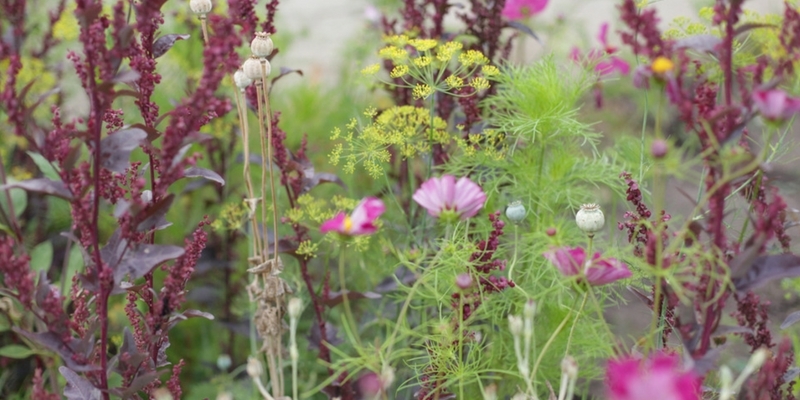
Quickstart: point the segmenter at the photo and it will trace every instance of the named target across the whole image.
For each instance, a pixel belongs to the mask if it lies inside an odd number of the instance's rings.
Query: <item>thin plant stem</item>
[[[247,194],[248,212],[253,234],[253,250],[254,256],[258,257],[261,242],[260,233],[256,217],[256,211],[257,207],[254,206],[255,196],[255,192],[253,186],[251,174],[249,140],[249,124],[247,118],[246,111],[243,102],[240,98],[238,87],[234,93],[235,100],[237,108],[238,116],[242,134],[244,167],[243,172]]]
[[[266,59],[261,62],[262,70],[263,100],[266,115],[267,133],[267,160],[263,165],[269,165],[269,175],[273,215],[273,258],[274,262],[273,267],[277,267],[278,259],[278,215],[274,171],[272,167],[272,118],[269,97],[269,89],[266,71]]]
[[[340,247],[339,266],[339,272],[340,285],[342,296],[346,322],[351,328],[357,344],[360,346],[360,339],[350,305],[349,298],[349,293],[346,288],[345,265],[345,246],[343,242]]]
[[[298,393],[298,351],[296,337],[296,333],[298,321],[298,317],[290,317],[290,354],[292,373],[292,400],[299,400]]]
[[[261,183],[261,196],[260,201],[262,206],[261,211],[261,222],[266,221],[266,198],[267,176],[266,169],[269,168],[271,169],[271,165],[267,166],[267,163],[271,163],[271,161],[267,154],[267,144],[265,143],[267,136],[264,131],[265,127],[264,103],[263,99],[264,93],[261,85],[256,85],[258,102],[259,130],[260,136],[262,164]],[[265,231],[260,245],[262,254],[266,260],[268,253],[268,233]],[[273,232],[274,236],[277,232]]]
[[[594,293],[593,287],[587,284],[587,292],[591,298],[596,311],[598,313],[598,317],[602,323],[608,335],[610,340],[612,340],[612,346],[615,353],[620,355],[625,353],[619,348],[618,343],[614,339],[614,335],[604,317],[602,308]]]
[[[582,313],[588,298],[588,292],[585,292],[580,306],[575,319],[569,333],[568,340],[566,345],[565,356],[569,355],[569,351],[571,343],[571,339],[572,339],[575,328],[577,325],[580,317]]]
[[[206,45],[208,45],[209,40],[208,38],[208,34],[207,19],[205,15],[203,15],[199,17],[199,18],[201,22],[201,27],[205,46]]]
[[[572,311],[571,309],[567,315],[562,321],[556,329],[550,336],[548,340],[543,347],[538,356],[535,363],[531,374],[528,380],[535,380],[536,374],[543,359],[547,351],[554,341],[557,336],[562,330],[571,317]],[[535,393],[532,394],[535,396]]]

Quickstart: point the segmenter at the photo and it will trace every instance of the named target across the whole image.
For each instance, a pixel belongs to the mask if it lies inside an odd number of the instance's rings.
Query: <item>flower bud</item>
[[[552,227],[549,227],[546,231],[547,236],[551,237],[555,236],[557,232],[556,228]]]
[[[513,336],[520,336],[522,332],[523,328],[523,324],[522,319],[518,316],[510,315],[508,316],[509,324],[509,329]]]
[[[574,358],[568,355],[562,360],[561,367],[562,373],[570,379],[575,380],[578,374],[578,367],[576,362]]]
[[[654,158],[658,159],[663,158],[666,154],[668,150],[668,144],[665,140],[661,139],[656,139],[651,146],[651,153]]]
[[[263,373],[263,368],[261,362],[257,358],[253,357],[249,357],[246,368],[248,375],[252,378],[256,379],[260,379],[260,377]]]
[[[212,8],[212,4],[211,0],[190,0],[190,8],[192,12],[202,17],[203,17],[210,12]]]
[[[247,78],[253,81],[261,81],[262,75],[262,64],[265,68],[263,71],[265,76],[269,76],[271,69],[270,63],[266,59],[262,60],[254,56],[245,61],[242,67],[244,73]]]
[[[229,367],[230,367],[232,362],[230,356],[227,354],[221,354],[218,358],[216,363],[218,368],[223,371],[227,371]]]
[[[514,223],[518,223],[525,219],[526,214],[526,210],[520,201],[514,201],[507,206],[505,212],[506,216],[510,221]]]
[[[498,399],[497,390],[497,385],[493,383],[491,384],[486,386],[483,390],[483,400],[496,400]]]
[[[537,307],[537,306],[536,302],[532,300],[528,300],[525,304],[523,310],[523,316],[527,319],[533,319],[536,313]]]
[[[288,305],[288,314],[291,319],[298,319],[302,312],[302,302],[298,297],[294,297],[289,300]]]
[[[461,290],[465,290],[471,287],[473,283],[473,279],[469,273],[460,273],[456,278],[456,284]]]
[[[247,87],[253,83],[253,80],[247,77],[242,68],[240,67],[234,74],[233,78],[236,86],[243,92]]]
[[[253,55],[259,58],[266,58],[273,52],[274,46],[269,34],[265,32],[256,32],[254,38],[251,42],[250,47]]]
[[[576,215],[576,223],[581,230],[589,234],[593,234],[599,231],[603,228],[605,220],[604,215],[598,204],[583,204]]]

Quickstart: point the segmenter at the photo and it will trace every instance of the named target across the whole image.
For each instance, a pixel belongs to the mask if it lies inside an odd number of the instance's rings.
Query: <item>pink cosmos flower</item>
[[[700,395],[699,391],[701,379],[690,371],[681,371],[679,367],[680,361],[678,356],[662,353],[657,353],[649,359],[643,362],[631,357],[624,359],[610,361],[607,368],[606,381],[609,396],[609,400],[651,400],[655,398],[662,400],[700,400]]]
[[[800,99],[788,96],[784,91],[777,89],[771,89],[769,90],[755,90],[752,95],[755,107],[765,119],[773,121],[778,121],[787,119],[800,110]]]
[[[630,65],[622,59],[614,55],[617,51],[616,47],[609,44],[608,39],[608,31],[609,27],[608,23],[602,23],[597,39],[602,46],[602,49],[592,49],[587,56],[587,61],[591,63],[596,63],[594,69],[599,75],[603,76],[618,72],[624,75],[630,74]],[[570,57],[574,62],[582,62],[582,53],[576,46],[571,52]]]
[[[344,235],[352,236],[372,234],[378,230],[375,224],[376,219],[385,211],[385,206],[381,200],[373,197],[369,197],[364,199],[358,204],[350,215],[341,212],[331,219],[326,221],[321,225],[320,230],[323,233],[334,231]]]
[[[465,176],[457,180],[453,175],[444,175],[438,178],[431,178],[422,184],[412,197],[421,206],[425,208],[432,217],[439,217],[445,210],[454,213],[462,219],[473,217],[483,206],[487,196],[478,185]]]
[[[540,13],[548,5],[548,0],[507,0],[501,14],[505,17],[512,20],[517,20],[526,18],[532,15]]]
[[[595,253],[590,262],[586,262],[585,250],[579,247],[571,248],[557,248],[544,253],[544,257],[556,266],[563,275],[568,276],[578,276],[582,275],[589,284],[593,286],[598,286],[607,284],[622,279],[630,277],[631,273],[627,265],[616,259],[612,258],[602,258],[599,252]]]

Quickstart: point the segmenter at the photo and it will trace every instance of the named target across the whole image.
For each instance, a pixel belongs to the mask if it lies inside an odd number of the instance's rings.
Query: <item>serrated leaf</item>
[[[737,291],[744,292],[757,288],[773,280],[778,279],[800,276],[800,257],[793,254],[781,254],[777,255],[772,255],[757,257],[744,275],[733,279],[733,283]]]
[[[103,397],[101,391],[95,387],[87,380],[65,366],[59,367],[59,371],[66,380],[66,384],[63,395],[70,400],[99,400]]]
[[[794,324],[800,321],[800,311],[796,311],[788,315],[781,325],[780,324],[780,329],[785,329]]]
[[[14,188],[19,188],[31,192],[41,193],[63,198],[67,200],[72,200],[72,194],[67,187],[62,181],[57,181],[46,178],[37,178],[33,179],[0,185],[0,190],[4,190]]]
[[[54,180],[61,180],[60,176],[56,167],[40,154],[29,151],[26,152],[32,159],[42,173],[45,177]]]
[[[26,346],[16,344],[12,344],[0,348],[0,357],[5,357],[15,359],[24,359],[37,353],[35,351]]]
[[[161,56],[171,49],[177,40],[185,40],[190,38],[190,35],[186,34],[168,34],[157,38],[153,44],[153,57],[157,58]]]
[[[132,151],[140,146],[143,140],[147,137],[147,133],[143,130],[138,128],[131,128],[120,130],[113,133],[101,140],[100,149],[101,166],[113,172],[124,173],[130,164],[130,156]]]
[[[208,169],[193,166],[188,168],[184,172],[184,176],[190,178],[194,178],[198,177],[213,181],[223,186],[225,185],[225,181],[220,175],[213,171]]]
[[[37,273],[41,271],[47,272],[51,266],[53,258],[53,247],[51,241],[47,240],[34,247],[29,254],[31,258],[30,261],[30,268]]]

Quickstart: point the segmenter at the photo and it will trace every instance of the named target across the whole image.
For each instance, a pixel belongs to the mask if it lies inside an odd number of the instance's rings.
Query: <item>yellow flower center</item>
[[[344,223],[344,230],[347,234],[348,233],[351,231],[353,224],[351,219],[350,216],[345,216]]]
[[[662,56],[658,56],[653,62],[651,66],[652,71],[656,74],[664,74],[673,70],[675,64],[671,60]]]

